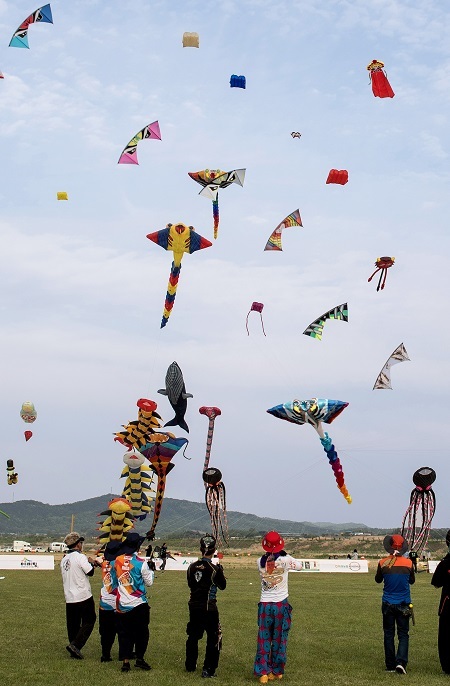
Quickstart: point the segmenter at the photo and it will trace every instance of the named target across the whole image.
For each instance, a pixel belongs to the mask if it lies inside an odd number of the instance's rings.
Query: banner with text
[[[356,573],[368,573],[368,560],[337,559],[301,559],[302,569],[298,571],[303,572],[313,572]],[[288,570],[291,571],[296,571],[298,570]]]
[[[21,554],[19,555],[0,555],[0,569],[5,570],[54,570],[54,555],[45,555]]]

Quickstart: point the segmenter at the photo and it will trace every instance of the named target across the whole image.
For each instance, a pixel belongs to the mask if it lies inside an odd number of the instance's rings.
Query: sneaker
[[[101,659],[101,661],[102,663],[107,662],[111,662],[112,660],[111,656],[103,656],[102,654]]]
[[[269,680],[269,675],[262,675],[259,679],[259,683],[263,684],[267,684]]]
[[[406,669],[402,664],[398,664],[395,669],[396,672],[400,674],[406,674]]]
[[[71,657],[73,657],[77,659],[84,659],[82,654],[80,650],[72,643],[70,643],[67,647],[66,645],[66,650],[70,653]]]
[[[215,678],[216,676],[215,674],[211,674],[208,670],[204,669],[203,668],[202,674],[202,678]]]
[[[152,669],[150,665],[143,659],[136,659],[135,663],[135,667],[143,670],[148,671]]]
[[[131,668],[130,663],[128,662],[122,664],[121,672],[129,672]]]

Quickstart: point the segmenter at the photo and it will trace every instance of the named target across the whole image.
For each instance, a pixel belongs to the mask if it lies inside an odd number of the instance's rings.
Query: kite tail
[[[165,327],[167,323],[171,313],[175,299],[181,267],[181,265],[176,266],[174,262],[172,262],[165,302],[162,320],[160,329],[161,328]]]
[[[146,535],[149,541],[154,540],[156,526],[161,512],[165,489],[166,479],[166,473],[160,474],[159,472],[158,477],[157,490],[155,499],[154,512],[153,520],[151,528]]]
[[[379,270],[381,269],[377,267],[377,268],[369,278],[368,281],[369,283],[375,275]]]
[[[352,500],[344,481],[344,474],[341,463],[334,446],[327,432],[324,432],[324,438],[320,437],[320,440],[329,460],[331,466],[334,473],[338,488],[348,503],[351,504]]]
[[[219,220],[219,210],[218,195],[217,197],[213,202],[213,208],[214,230],[214,239],[216,239],[218,234]]]

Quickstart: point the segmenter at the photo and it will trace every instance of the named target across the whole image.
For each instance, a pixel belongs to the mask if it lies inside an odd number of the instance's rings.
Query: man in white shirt
[[[93,576],[95,567],[99,565],[94,559],[83,554],[82,550],[84,539],[76,532],[71,532],[65,537],[64,541],[68,548],[67,552],[61,560],[61,569],[66,606],[66,620],[69,643],[66,648],[72,658],[83,659],[81,651],[93,630],[96,620],[95,606],[88,577]]]

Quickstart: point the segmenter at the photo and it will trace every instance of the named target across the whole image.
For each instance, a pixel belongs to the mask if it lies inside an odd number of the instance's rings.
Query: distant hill
[[[96,529],[99,519],[98,514],[106,509],[108,502],[116,495],[106,494],[98,497],[66,504],[51,505],[32,500],[25,500],[12,503],[0,503],[0,509],[9,515],[10,519],[0,516],[0,535],[10,534],[15,536],[38,535],[59,539],[70,530],[72,514],[75,519],[75,530],[89,537],[97,535]],[[373,531],[363,524],[349,523],[338,524],[326,522],[321,523],[299,522],[269,518],[229,510],[227,516],[229,529],[232,534],[258,534],[273,529],[283,533],[301,534],[317,536],[323,534],[345,531],[354,532],[366,532]],[[157,528],[157,536],[184,535],[190,532],[206,532],[211,530],[210,519],[204,503],[165,498],[161,515]],[[153,516],[151,512],[145,521],[137,523],[136,530],[143,533],[149,529]]]

